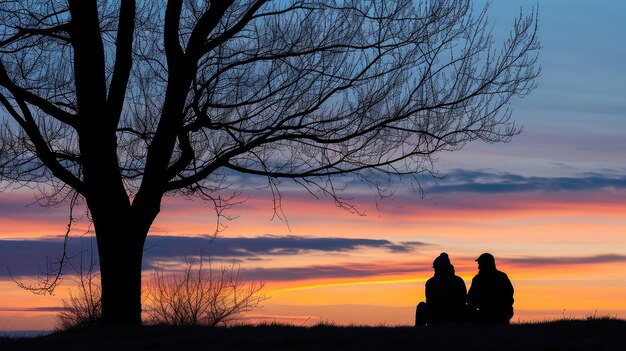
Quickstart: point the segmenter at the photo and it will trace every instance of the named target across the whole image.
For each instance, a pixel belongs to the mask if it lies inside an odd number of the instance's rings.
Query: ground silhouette
[[[113,327],[57,333],[42,337],[18,339],[0,338],[0,350],[64,350],[114,351],[134,350],[348,350],[536,350],[626,350],[626,340],[624,336],[626,321],[609,318],[599,318],[586,320],[568,320],[539,323],[500,325],[459,324],[418,327],[349,327],[329,326],[301,327],[278,325],[245,326],[226,328],[145,326],[141,327]]]

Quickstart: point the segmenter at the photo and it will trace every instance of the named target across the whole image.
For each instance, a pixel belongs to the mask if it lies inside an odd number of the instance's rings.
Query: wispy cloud
[[[31,221],[49,221],[52,219],[57,218],[61,221],[67,220],[68,215],[68,211],[62,207],[46,207],[36,203],[34,196],[30,194],[18,193],[10,193],[4,192],[0,198],[0,220],[8,220],[27,219]]]
[[[300,267],[266,268],[245,269],[246,275],[258,279],[270,281],[292,281],[318,279],[346,279],[375,277],[410,274],[420,275],[432,273],[431,264],[422,260],[418,260],[410,262],[396,262],[392,261],[364,263],[341,263],[330,265],[312,265]],[[575,257],[549,257],[497,258],[497,263],[509,266],[526,267],[539,267],[572,266],[618,263],[626,263],[626,256],[613,254]],[[458,261],[461,265],[465,262],[474,264],[474,258],[465,258]]]
[[[626,255],[608,254],[600,255],[578,257],[532,257],[510,258],[505,258],[497,260],[510,264],[524,266],[552,266],[587,265],[594,264],[617,263],[622,263],[626,262]]]
[[[403,253],[412,251],[421,246],[429,245],[421,242],[402,242],[396,243],[388,240],[376,239],[326,237],[281,236],[266,235],[257,237],[249,237],[217,238],[212,240],[208,237],[181,237],[173,236],[151,237],[146,245],[145,256],[151,258],[196,255],[202,253],[216,257],[250,257],[270,255],[298,255],[303,253],[316,251],[325,252],[346,252],[364,248],[376,248],[385,249],[391,252]]]
[[[265,256],[295,256],[313,252],[344,253],[366,248],[385,250],[390,253],[405,253],[413,251],[428,244],[420,242],[396,242],[382,240],[355,238],[284,236],[265,235],[258,237],[243,237],[225,238],[168,236],[156,237],[149,237],[145,245],[144,260],[144,267],[149,268],[161,260],[182,260],[186,257],[204,255],[217,258],[257,260]],[[63,245],[61,238],[46,238],[35,240],[0,240],[0,276],[6,276],[10,273],[15,276],[29,276],[36,275],[46,268],[46,261],[54,266],[62,252]],[[80,252],[84,253],[84,260],[88,257],[90,251],[96,247],[94,238],[82,237],[71,240],[68,246],[68,254],[73,257],[75,263],[80,257]]]
[[[321,238],[290,236],[263,236],[254,238],[219,238],[211,240],[205,237],[150,237],[146,246],[144,265],[145,269],[154,268],[163,261],[182,262],[188,257],[204,254],[219,259],[223,258],[249,260],[250,262],[241,267],[247,277],[268,281],[293,281],[339,279],[378,278],[386,276],[409,275],[428,275],[433,272],[429,260],[423,257],[406,262],[406,256],[397,260],[391,255],[382,261],[360,262],[344,262],[302,265],[302,261],[287,259],[282,267],[271,267],[254,264],[255,260],[280,256],[294,257],[316,252],[331,253],[353,252],[362,248],[387,250],[388,254],[402,253],[417,249],[427,244],[418,242],[396,243],[386,240],[381,240],[342,238]],[[13,275],[25,277],[38,275],[45,266],[46,256],[51,263],[61,254],[62,242],[57,238],[47,238],[38,240],[0,240],[0,277],[8,276],[7,265]],[[522,269],[533,267],[580,266],[600,264],[626,263],[626,255],[612,254],[603,254],[590,256],[566,256],[560,257],[538,256],[516,257],[497,257],[497,265],[506,265],[510,271],[513,266]],[[69,253],[75,255],[94,246],[93,238],[77,238],[71,242]],[[458,259],[459,267],[463,267],[465,262],[473,262],[474,257]]]
[[[1,307],[0,305],[0,312],[60,312],[65,310],[66,309],[62,306],[55,306],[35,307],[19,307],[15,306],[9,307]]]
[[[356,278],[376,277],[388,275],[396,275],[410,273],[415,273],[432,272],[432,267],[428,264],[413,262],[374,262],[372,263],[352,263],[328,265],[313,265],[301,267],[269,268],[246,269],[245,272],[247,276],[262,280],[275,281],[290,281],[315,279]]]
[[[0,277],[5,277],[11,275],[18,277],[21,276],[31,276],[45,274],[48,269],[55,269],[63,251],[63,240],[56,238],[45,238],[37,240],[0,240]],[[87,244],[86,238],[78,238],[68,247],[70,255],[76,255],[81,251],[84,244]],[[86,245],[87,250],[91,245]],[[95,239],[93,245],[95,248]]]
[[[507,193],[539,191],[548,192],[583,191],[595,191],[603,189],[626,189],[626,175],[610,173],[584,173],[577,177],[540,177],[536,176],[530,177],[507,173],[499,173],[483,171],[457,169],[449,172],[444,178],[427,186],[427,191],[434,193],[466,192],[473,193]]]

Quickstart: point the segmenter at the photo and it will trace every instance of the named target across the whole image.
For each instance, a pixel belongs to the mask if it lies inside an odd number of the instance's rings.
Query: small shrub
[[[153,273],[146,287],[146,302],[144,309],[149,323],[182,326],[225,326],[242,318],[245,313],[260,307],[262,302],[268,298],[259,293],[265,283],[253,281],[244,281],[240,275],[240,269],[234,265],[222,265],[219,270],[213,270],[210,260],[207,266],[202,258],[195,261],[188,261],[184,271],[178,274],[172,273],[167,275],[161,271]]]
[[[77,291],[74,293],[70,290],[69,300],[62,299],[64,309],[57,317],[57,327],[62,330],[91,327],[100,323],[102,314],[101,303],[101,288],[100,277],[95,268],[94,262],[92,261],[87,271],[83,271],[82,260],[81,265],[77,271],[78,277],[76,280],[78,287]]]

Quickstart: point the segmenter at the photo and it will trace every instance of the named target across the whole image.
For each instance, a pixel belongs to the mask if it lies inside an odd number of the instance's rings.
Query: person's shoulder
[[[461,286],[465,287],[465,281],[460,277],[456,275],[454,275],[453,278],[454,284],[458,285],[456,286]]]
[[[503,280],[507,280],[510,281],[510,280],[507,274],[502,271],[498,270],[497,269],[496,273],[498,277],[499,278]]]
[[[507,277],[508,279],[508,275],[504,272],[500,270],[496,270],[496,274],[502,277]]]
[[[481,274],[477,274],[472,278],[471,282],[471,286],[478,286],[483,284],[482,281],[482,276],[479,275]]]

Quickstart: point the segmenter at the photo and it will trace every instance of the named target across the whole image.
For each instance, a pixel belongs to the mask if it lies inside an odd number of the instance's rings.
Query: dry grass
[[[626,321],[613,318],[592,318],[588,320],[565,320],[504,326],[492,325],[471,325],[463,324],[417,328],[405,327],[346,327],[322,325],[313,327],[299,327],[277,324],[254,326],[241,326],[226,328],[154,326],[119,328],[102,328],[57,333],[47,336],[29,339],[0,339],[0,350],[87,350],[91,351],[104,350],[110,351],[137,350],[294,350],[503,350],[530,350],[534,351],[551,350],[626,350]]]

